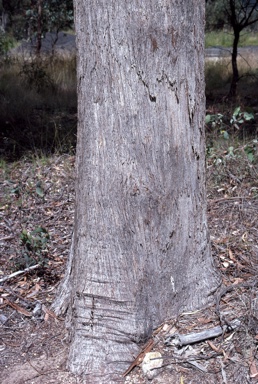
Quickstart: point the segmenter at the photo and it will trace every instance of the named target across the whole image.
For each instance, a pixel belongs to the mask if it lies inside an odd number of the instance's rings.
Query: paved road
[[[75,43],[75,35],[70,34],[62,32],[58,32],[58,36],[54,33],[50,33],[48,32],[42,40],[42,45],[41,52],[45,54],[49,54],[53,53],[63,55],[75,54],[76,50]],[[230,57],[233,48],[215,47],[205,49],[205,57],[208,59],[216,59],[225,57]],[[32,42],[28,42],[24,41],[20,46],[11,50],[10,53],[12,55],[31,55],[35,53],[37,43],[35,37]],[[253,54],[258,55],[258,46],[251,46],[249,47],[239,48],[238,50],[239,54],[245,56],[243,57],[248,57],[248,55]]]

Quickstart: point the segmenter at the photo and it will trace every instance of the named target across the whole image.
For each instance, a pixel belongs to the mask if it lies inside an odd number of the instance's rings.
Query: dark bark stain
[[[151,37],[152,47],[153,52],[155,52],[158,48],[157,40],[153,37],[151,35],[150,39]]]
[[[173,28],[171,30],[171,40],[173,48],[175,48],[177,43],[178,36],[178,32]]]

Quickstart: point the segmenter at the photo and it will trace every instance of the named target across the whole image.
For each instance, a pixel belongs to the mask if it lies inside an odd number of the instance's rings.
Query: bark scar
[[[139,79],[143,84],[146,88],[148,92],[149,98],[151,102],[156,102],[156,96],[152,94],[151,93],[149,87],[149,86],[143,78],[142,75],[141,71],[139,71],[141,70],[137,71],[137,74]]]
[[[93,331],[94,322],[94,318],[95,304],[95,300],[93,296],[92,298],[92,302],[90,316],[90,327]]]

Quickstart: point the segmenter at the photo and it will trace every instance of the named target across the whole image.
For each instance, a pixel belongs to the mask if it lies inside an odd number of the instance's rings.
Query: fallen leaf
[[[258,372],[256,366],[254,358],[253,361],[251,363],[249,369],[250,367],[250,377],[253,378],[258,377]]]
[[[47,314],[57,320],[58,320],[58,318],[53,311],[49,310],[43,303],[42,308],[42,309],[45,313],[46,314]]]
[[[235,262],[236,262],[236,260],[234,256],[233,257],[233,253],[231,249],[228,249],[229,258]]]
[[[30,298],[36,296],[41,288],[39,284],[37,283],[36,283],[34,288],[33,289],[27,296],[27,298]]]
[[[203,324],[207,324],[211,322],[211,320],[207,318],[203,317],[204,318],[199,318],[197,319],[199,323]]]
[[[215,346],[212,342],[208,340],[207,342],[208,344],[211,348],[212,349],[216,352],[220,354],[224,353],[223,352],[222,350]]]
[[[28,317],[31,317],[32,315],[32,314],[23,308],[5,298],[6,303],[13,308],[18,312]]]
[[[36,192],[40,197],[44,197],[44,192],[40,186],[37,186],[36,188]]]
[[[241,237],[243,242],[246,242],[248,237],[248,233],[246,232],[241,236],[243,237]]]

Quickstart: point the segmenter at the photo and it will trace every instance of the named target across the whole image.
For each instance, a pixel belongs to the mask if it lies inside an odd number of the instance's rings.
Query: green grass
[[[218,31],[213,31],[209,32],[206,32],[205,37],[205,48],[217,46],[227,47],[231,47],[233,43],[233,32],[229,31],[230,32]],[[258,33],[251,32],[247,32],[243,31],[240,38],[239,47],[250,46],[254,46],[258,45]]]

